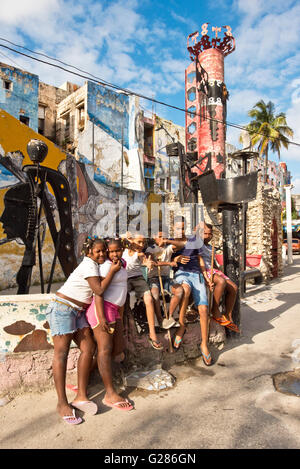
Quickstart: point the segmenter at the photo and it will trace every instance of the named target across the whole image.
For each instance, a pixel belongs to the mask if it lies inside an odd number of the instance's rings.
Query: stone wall
[[[264,187],[262,183],[258,183],[257,196],[255,200],[249,203],[247,214],[247,254],[262,254],[262,264],[261,268],[265,282],[271,279],[275,276],[273,271],[272,248],[272,239],[274,231],[273,219],[277,227],[277,236],[275,235],[277,247],[278,276],[282,275],[283,268],[282,251],[282,233],[281,210],[281,201],[279,192],[275,188],[269,187]]]
[[[53,343],[45,313],[46,308],[53,295],[29,295],[2,296],[0,306],[0,395],[15,395],[25,391],[35,389],[42,390],[53,386],[52,360],[53,356]],[[154,350],[149,343],[146,333],[140,334],[136,324],[134,311],[129,308],[129,301],[126,305],[124,320],[125,360],[124,369],[130,370],[133,366],[146,367],[155,363],[167,366],[200,356],[201,331],[199,321],[187,324],[187,329],[180,350],[169,354],[169,341],[167,331],[158,333],[158,339],[165,345],[165,350],[161,352]],[[77,362],[79,355],[79,350],[72,341],[67,364],[67,380],[76,380]],[[218,347],[227,340],[224,328],[211,320],[210,335],[210,342]],[[171,333],[173,337],[177,329],[172,329]]]
[[[247,218],[247,240],[246,253],[249,255],[261,255],[262,257],[260,268],[262,272],[264,281],[267,282],[273,278],[274,274],[273,268],[274,254],[274,250],[272,253],[272,235],[276,238],[275,243],[277,246],[277,259],[278,265],[277,272],[278,276],[282,275],[283,268],[282,251],[282,234],[281,211],[281,200],[278,190],[270,186],[265,186],[260,182],[258,182],[256,199],[248,203]],[[205,220],[213,225],[222,223],[222,215],[214,209],[210,210],[204,207]],[[215,246],[222,250],[222,232],[218,229],[214,227],[213,231],[214,235]],[[277,228],[277,236],[273,234],[274,231],[273,220],[275,220]],[[201,202],[201,196],[199,193],[199,199]],[[221,230],[223,226],[218,226]],[[241,211],[240,213],[240,221],[241,219]]]

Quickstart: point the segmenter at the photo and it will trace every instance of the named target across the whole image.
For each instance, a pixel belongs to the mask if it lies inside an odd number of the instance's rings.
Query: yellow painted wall
[[[0,108],[0,143],[5,153],[19,151],[24,155],[23,165],[32,164],[27,152],[27,144],[32,139],[38,139],[44,141],[48,147],[48,152],[44,165],[56,170],[61,161],[66,159],[66,154],[61,151],[55,144],[43,136],[39,134]],[[14,241],[0,245],[0,256],[2,268],[17,272],[21,264],[24,250],[24,247],[19,245]],[[50,270],[52,257],[54,252],[50,235],[47,233],[44,244],[45,254],[44,262],[46,271]],[[0,190],[0,216],[4,209],[4,198],[7,188]],[[7,288],[12,285],[7,283],[4,275],[2,275],[2,280],[0,280],[0,290]],[[56,270],[60,279],[62,275],[60,266],[57,262]],[[0,239],[5,238],[2,227],[2,223],[0,221]],[[35,276],[38,280],[39,274],[33,272],[33,284],[35,281]],[[34,270],[38,270],[36,265]],[[7,274],[7,278],[12,276]]]

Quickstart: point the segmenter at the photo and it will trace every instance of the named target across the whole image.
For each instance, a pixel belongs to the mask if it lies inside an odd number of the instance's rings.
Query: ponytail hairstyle
[[[95,236],[87,236],[87,237],[84,242],[82,247],[81,254],[87,256],[96,244],[101,243],[104,245],[105,249],[107,249],[107,245],[106,241],[102,239]]]
[[[120,238],[110,238],[106,240],[107,249],[110,245],[115,244],[116,244],[122,249],[124,249],[125,242],[123,241],[126,241]]]

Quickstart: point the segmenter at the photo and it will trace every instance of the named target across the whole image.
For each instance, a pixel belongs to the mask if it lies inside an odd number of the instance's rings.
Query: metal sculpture
[[[16,278],[18,286],[17,294],[29,294],[33,266],[36,264],[36,250],[38,250],[41,290],[44,294],[44,279],[42,255],[42,240],[45,230],[42,234],[41,214],[43,209],[54,246],[54,254],[48,284],[47,293],[50,292],[57,257],[59,259],[62,269],[66,277],[72,272],[77,265],[77,261],[75,253],[72,221],[70,187],[67,179],[59,172],[41,165],[47,155],[48,149],[46,144],[39,140],[31,140],[26,147],[33,165],[26,165],[21,169],[15,166],[11,158],[6,156],[0,158],[0,163],[20,180],[21,182],[8,189],[4,197],[5,207],[0,219],[7,237],[1,244],[20,238],[25,246],[22,263]],[[57,229],[53,211],[53,196],[49,193],[49,188],[53,192],[59,216],[60,227]]]
[[[245,271],[241,271],[240,259],[241,255],[240,236],[241,232],[240,227],[239,212],[245,203],[255,199],[257,190],[257,172],[253,172],[239,177],[224,179],[216,179],[215,175],[213,171],[208,171],[207,173],[198,176],[198,188],[200,189],[203,201],[207,206],[216,207],[222,215],[223,253],[224,272],[236,285],[240,285]],[[233,322],[239,326],[240,324],[240,296],[238,293],[233,312]]]
[[[186,144],[188,149],[192,143],[201,159],[192,171],[202,174],[211,169],[215,170],[216,178],[225,178],[225,150],[227,102],[229,94],[224,81],[224,57],[235,50],[235,41],[229,26],[217,27],[211,27],[212,31],[216,35],[211,39],[208,35],[208,23],[204,23],[202,27],[200,38],[198,31],[188,36],[187,46],[192,62],[186,71]],[[223,27],[225,31],[223,38],[219,37]]]

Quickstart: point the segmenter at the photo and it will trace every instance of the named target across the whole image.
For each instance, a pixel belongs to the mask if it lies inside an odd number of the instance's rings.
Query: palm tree
[[[266,104],[262,99],[247,113],[253,119],[246,127],[251,139],[251,145],[258,148],[259,154],[262,158],[264,155],[265,177],[265,182],[267,176],[268,156],[269,150],[270,150],[278,154],[278,158],[280,159],[280,151],[282,146],[287,150],[290,142],[287,137],[293,137],[293,130],[287,125],[285,112],[275,115],[275,105],[270,101]]]

